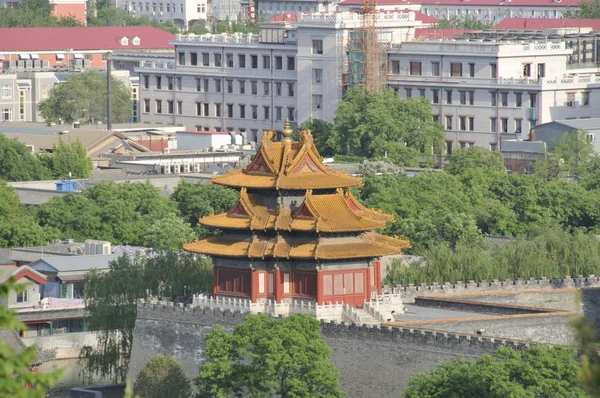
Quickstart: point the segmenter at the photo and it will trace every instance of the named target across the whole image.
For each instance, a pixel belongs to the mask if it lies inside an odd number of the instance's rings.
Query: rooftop
[[[108,269],[110,262],[115,260],[121,255],[117,254],[110,254],[106,255],[93,255],[71,256],[65,256],[45,258],[36,261],[30,264],[30,267],[41,272],[61,272],[84,271],[88,271],[92,269]]]
[[[400,6],[419,5],[425,6],[429,5],[436,6],[459,6],[464,7],[468,6],[472,7],[483,6],[520,7],[542,7],[555,8],[578,7],[580,0],[563,0],[559,1],[551,0],[512,0],[508,1],[504,0],[469,0],[467,4],[464,0],[381,0],[376,3],[380,6],[391,6],[396,5]],[[361,5],[363,0],[344,0],[339,3],[341,5]]]
[[[472,32],[472,30],[456,29],[427,28],[416,28],[415,31],[414,37],[416,41],[431,40],[441,40],[454,39],[459,36],[467,32]]]
[[[593,131],[600,130],[600,118],[587,118],[589,119],[555,120],[550,122],[537,125],[536,128],[549,125],[556,124],[562,125],[567,127],[571,129],[584,129],[589,131]]]
[[[547,18],[506,18],[494,26],[494,29],[499,30],[534,30],[557,29],[580,28],[591,28],[594,30],[600,30],[600,19],[569,19]]]
[[[17,52],[53,51],[64,53],[66,48],[75,51],[93,50],[154,49],[173,48],[169,41],[174,39],[175,35],[157,28],[149,26],[132,26],[130,27],[61,27],[39,28],[0,28],[0,53]],[[134,46],[134,38],[139,38],[139,44]],[[124,38],[128,39],[125,45],[120,41]]]

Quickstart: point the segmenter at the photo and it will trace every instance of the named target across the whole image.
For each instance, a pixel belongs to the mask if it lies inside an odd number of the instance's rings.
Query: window
[[[530,107],[535,108],[537,105],[537,94],[535,93],[529,93],[529,99]]]
[[[215,88],[215,92],[220,93],[221,91],[221,80],[219,79],[214,79]]]
[[[497,151],[497,147],[498,147],[497,143],[490,143],[490,150],[494,152]]]
[[[469,63],[469,77],[473,78],[474,76],[475,78],[475,64],[473,63]]]
[[[252,113],[252,119],[258,119],[258,107],[256,105],[252,105],[251,107]]]
[[[421,75],[421,62],[410,62],[410,75],[414,75],[419,76]]]
[[[155,108],[156,114],[161,114],[162,112],[162,100],[156,100],[155,103]]]
[[[312,70],[313,84],[318,84],[322,83],[322,77],[323,71],[322,69],[314,68]]]
[[[191,65],[196,66],[198,65],[198,54],[194,52],[193,51],[190,55]]]
[[[276,119],[277,121],[281,121],[282,119],[282,107],[276,107]]]
[[[245,94],[245,81],[243,80],[239,80],[239,93],[241,94]]]
[[[179,65],[185,65],[185,53],[181,52],[179,53],[178,54],[178,61]]]
[[[490,132],[495,133],[497,132],[497,118],[493,117],[494,118],[490,118]]]
[[[176,80],[176,84],[177,90],[181,91],[182,89],[182,79],[181,77],[177,77]]]
[[[266,55],[263,55],[263,69],[270,69],[271,67],[271,60],[270,56]]]
[[[573,107],[575,104],[575,93],[567,93],[567,107]]]
[[[246,117],[245,114],[245,105],[239,105],[239,117],[243,119]]]
[[[439,123],[439,115],[435,114],[431,116],[433,117],[432,118],[435,123]]]
[[[178,115],[182,115],[183,111],[183,102],[181,101],[177,101],[177,113]]]
[[[227,104],[227,117],[229,118],[233,118],[233,104]]]
[[[412,98],[412,89],[410,88],[406,88],[405,91],[407,100],[408,98]]]
[[[511,174],[513,173],[512,166],[513,165],[506,165],[506,172],[507,174]]]
[[[276,82],[275,84],[276,92],[276,96],[281,96],[282,94],[282,83],[280,82]]]
[[[287,70],[291,71],[295,70],[295,58],[293,57],[287,57]]]
[[[0,121],[12,121],[12,109],[10,108],[3,108],[1,111],[0,117]]]
[[[452,90],[446,90],[446,104],[452,104]]]
[[[474,105],[474,91],[469,91],[468,94],[468,105]]]
[[[438,62],[432,62],[431,64],[432,72],[432,76],[440,76],[440,63]]]
[[[144,75],[143,77],[143,81],[144,87],[145,89],[149,89],[149,85],[150,85],[149,81],[149,77],[148,75]],[[3,94],[2,96],[4,96]]]
[[[322,109],[322,102],[323,96],[321,95],[313,94],[312,97],[312,105],[313,109]]]
[[[518,107],[522,107],[522,93],[515,93],[515,106]]]
[[[432,103],[435,104],[439,104],[439,90],[432,90]]]
[[[467,118],[464,116],[459,116],[459,130],[461,131],[465,131],[467,128]]]
[[[425,89],[419,89],[419,97],[425,97]]]
[[[169,92],[170,91],[172,91],[174,86],[173,85],[173,79],[172,77],[168,77],[167,80],[168,84],[167,84]]]
[[[450,155],[452,153],[452,149],[453,141],[445,141],[445,147],[446,145],[445,151],[447,155]]]
[[[282,56],[275,56],[275,69],[278,70],[282,70],[282,66],[283,64],[282,60]]]
[[[266,81],[264,82],[263,83],[264,95],[270,95],[270,82]]]
[[[445,117],[446,121],[446,130],[452,130],[452,124],[453,126],[452,120],[452,116],[447,116]]]
[[[391,73],[395,74],[399,74],[400,72],[400,62],[398,61],[392,61],[391,64]]]
[[[214,66],[217,67],[221,67],[222,65],[222,55],[219,53],[215,53],[214,56]]]
[[[233,80],[228,80],[226,81],[227,89],[227,93],[232,94],[233,92]]]
[[[537,78],[544,78],[545,76],[545,64],[543,63],[541,63],[537,65]]]
[[[323,54],[323,40],[319,39],[313,39],[312,42],[312,54],[321,55]]]
[[[490,102],[491,106],[496,106],[497,104],[497,93],[495,92],[490,92]]]
[[[467,92],[463,91],[459,91],[460,99],[460,105],[466,105]]]
[[[294,88],[294,83],[288,83],[288,96],[290,97],[294,97],[295,93]]]
[[[217,117],[221,117],[221,104],[219,103],[215,103],[215,116]],[[217,131],[220,131],[222,129],[217,129]]]
[[[508,133],[508,119],[506,118],[501,118],[501,133]]]
[[[294,121],[295,119],[295,108],[293,107],[288,107],[288,117],[289,121]]]
[[[588,92],[582,92],[581,95],[581,106],[585,107],[590,105],[590,93]]]
[[[148,99],[144,99],[144,112],[146,113],[150,113],[150,100]]]
[[[462,63],[451,63],[451,76],[454,77],[462,77]]]
[[[171,100],[167,100],[167,113],[169,114],[173,114],[174,112],[174,102]]]
[[[270,118],[270,107],[268,106],[264,106],[263,108],[264,114],[264,118],[265,120],[269,120]]]
[[[234,59],[233,54],[226,54],[226,61],[227,67],[232,68],[234,67]]]
[[[251,94],[253,95],[257,95],[257,82],[255,81],[251,81]]]
[[[195,79],[196,81],[196,90],[197,92],[201,92],[202,90],[202,79],[197,78]]]
[[[468,117],[468,130],[470,131],[474,131],[474,117]]]
[[[594,133],[587,133],[585,137],[587,141],[587,142],[592,143],[594,143],[595,139],[595,137]]]
[[[203,106],[203,115],[206,116],[210,116],[209,111],[209,103],[204,103],[202,104]],[[207,128],[206,130],[208,130]]]
[[[490,77],[493,79],[497,78],[497,64],[493,63],[495,64],[490,64]]]
[[[246,55],[244,54],[239,54],[238,57],[238,67],[241,68],[246,68]]]
[[[522,132],[522,119],[515,119],[515,134],[521,134]]]
[[[530,77],[531,75],[531,65],[530,63],[526,63],[524,64],[523,65],[523,77]]]
[[[500,92],[501,98],[501,106],[503,107],[507,107],[508,105],[508,93],[506,92],[502,92],[501,94]]]
[[[17,297],[17,303],[27,303],[28,301],[28,294],[27,290],[24,290],[24,291],[16,293]]]
[[[203,59],[202,65],[205,66],[209,66],[209,53],[202,53],[202,61]]]
[[[258,67],[258,56],[256,55],[251,55],[251,68],[253,69],[257,69]]]
[[[159,90],[162,88],[162,84],[160,83],[162,83],[161,78],[160,76],[156,76],[156,89]]]

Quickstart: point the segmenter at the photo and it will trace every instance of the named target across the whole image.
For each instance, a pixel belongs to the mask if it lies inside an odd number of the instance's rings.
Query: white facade
[[[261,16],[267,19],[280,14],[288,12],[316,12],[320,13],[327,12],[332,12],[337,10],[337,0],[330,1],[308,0],[274,0],[272,1],[269,0],[265,1],[259,1],[257,5],[257,10]]]
[[[212,148],[217,149],[232,144],[232,136],[228,133],[224,132],[202,131],[179,131],[177,134],[178,149],[185,150],[204,150]]]
[[[145,16],[152,20],[157,20],[162,23],[167,21],[171,21],[177,26],[183,29],[188,29],[190,21],[203,20],[207,20],[211,11],[207,0],[145,0],[141,1],[127,0],[117,0],[117,7],[126,11],[132,16],[139,18]]]
[[[388,84],[396,90],[401,98],[424,96],[432,101],[432,112],[444,127],[448,150],[473,145],[499,150],[501,138],[528,138],[530,127],[556,119],[590,118],[597,114],[600,107],[600,78],[581,68],[576,75],[567,69],[566,60],[573,50],[565,48],[565,43],[496,43],[476,41],[440,42],[432,41],[403,43],[390,52],[390,76]]]

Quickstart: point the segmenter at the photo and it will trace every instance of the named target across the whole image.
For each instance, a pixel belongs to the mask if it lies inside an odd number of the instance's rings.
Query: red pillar
[[[257,301],[258,287],[258,273],[256,269],[252,269],[251,272],[251,286],[250,295],[251,303],[256,303]]]
[[[274,273],[274,288],[275,302],[277,303],[281,303],[281,301],[283,293],[283,288],[281,278],[281,273],[279,269],[280,268],[275,268]]]
[[[213,294],[212,292],[213,299],[216,299],[217,290],[218,286],[218,267],[213,267]]]
[[[316,274],[316,301],[317,305],[323,305],[324,303],[323,281],[323,273],[317,270]]]

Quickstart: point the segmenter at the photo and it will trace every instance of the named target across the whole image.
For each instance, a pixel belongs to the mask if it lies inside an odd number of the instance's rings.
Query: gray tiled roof
[[[17,354],[22,352],[26,347],[15,330],[4,329],[0,329],[0,341],[7,343],[10,348]],[[35,362],[31,365],[38,365],[45,362],[48,362],[54,359],[56,354],[55,350],[38,350],[37,353]]]
[[[109,267],[110,262],[117,259],[120,255],[116,254],[111,254],[107,255],[92,255],[70,256],[60,256],[44,258],[36,261],[29,266],[39,271],[52,271],[51,267],[55,269],[59,272],[84,271],[88,271],[92,269],[105,269]]]

